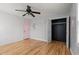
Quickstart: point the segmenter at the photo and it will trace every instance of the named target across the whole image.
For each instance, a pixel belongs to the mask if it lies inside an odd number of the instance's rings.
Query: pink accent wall
[[[30,21],[29,20],[25,20],[24,23],[24,39],[31,37],[30,36]]]

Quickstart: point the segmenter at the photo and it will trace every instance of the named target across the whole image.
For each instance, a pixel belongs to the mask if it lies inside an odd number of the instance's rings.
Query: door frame
[[[49,32],[50,30],[50,36],[51,34],[52,29],[51,31],[51,24],[52,26],[51,21],[52,20],[63,18],[66,18],[66,44],[67,48],[70,48],[70,21],[69,16],[65,16],[67,17],[60,17],[54,18],[49,21],[50,28]],[[52,37],[49,41],[50,43],[52,41]]]

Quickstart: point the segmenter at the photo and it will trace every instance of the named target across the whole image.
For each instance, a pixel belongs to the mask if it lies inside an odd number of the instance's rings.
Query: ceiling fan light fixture
[[[34,13],[35,14],[40,14],[40,12],[33,11],[31,10],[31,6],[27,5],[27,9],[25,10],[17,10],[16,8],[16,11],[27,12],[21,16],[26,16],[26,14],[31,15],[33,17],[35,17]]]

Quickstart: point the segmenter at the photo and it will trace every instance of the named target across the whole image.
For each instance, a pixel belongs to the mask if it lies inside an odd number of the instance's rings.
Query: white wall
[[[23,18],[12,15],[9,14],[5,12],[1,11],[0,12],[0,45],[8,44],[11,43],[16,42],[22,40],[23,40],[23,22],[24,22]]]
[[[61,17],[61,18],[64,17],[68,16],[70,14],[66,13],[68,14],[64,13],[62,13],[58,14],[60,13],[54,14],[48,14],[48,15],[44,13],[45,14],[42,13],[41,15],[37,15],[35,18],[31,18],[31,30],[30,34],[32,39],[40,40],[50,42],[51,40],[51,20],[54,19]]]
[[[77,26],[76,28],[77,24],[77,4],[73,4],[72,7],[70,15],[71,15],[71,36],[69,37],[71,37],[70,41],[70,45],[71,51],[73,54],[79,54],[79,47],[77,45]]]
[[[48,41],[47,36],[47,27],[48,23],[47,25],[47,19],[45,17],[41,16],[36,16],[38,17],[33,18],[31,22],[31,26],[30,37],[33,39],[45,41]]]

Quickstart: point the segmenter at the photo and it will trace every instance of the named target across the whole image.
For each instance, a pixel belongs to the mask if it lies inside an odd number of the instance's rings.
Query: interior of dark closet
[[[52,39],[52,42],[54,40],[59,41],[66,42],[66,18],[62,18],[60,19],[54,19],[51,21],[52,25],[51,24],[52,29],[51,27],[52,33],[51,31],[52,37],[51,35]]]

